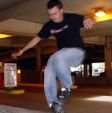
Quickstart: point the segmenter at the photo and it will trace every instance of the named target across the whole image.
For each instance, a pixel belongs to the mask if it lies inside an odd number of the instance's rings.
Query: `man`
[[[77,66],[82,63],[83,59],[84,59],[85,53],[83,43],[80,34],[80,28],[83,27],[88,28],[86,29],[92,28],[92,27],[94,23],[91,18],[85,18],[84,16],[70,13],[64,13],[63,6],[60,0],[50,0],[47,4],[48,12],[50,19],[43,27],[37,35],[37,36],[32,39],[25,47],[16,53],[12,54],[12,57],[15,58],[18,56],[22,55],[25,51],[34,46],[42,40],[42,39],[47,38],[51,35],[53,35],[56,39],[59,50],[52,55],[51,56],[49,59],[44,72],[44,89],[47,102],[49,107],[52,108],[55,113],[61,113],[65,112],[63,110],[62,104],[60,101],[60,99],[64,99],[69,98],[71,90],[70,89],[72,85],[72,80],[70,72],[70,66]],[[57,77],[61,82],[62,88],[61,92],[62,91],[61,95],[57,96],[57,82],[56,84]]]

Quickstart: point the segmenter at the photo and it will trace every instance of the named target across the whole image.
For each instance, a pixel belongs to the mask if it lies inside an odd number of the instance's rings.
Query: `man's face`
[[[51,9],[48,9],[48,13],[50,17],[53,22],[58,23],[62,21],[63,19],[63,9],[61,9],[56,6]]]

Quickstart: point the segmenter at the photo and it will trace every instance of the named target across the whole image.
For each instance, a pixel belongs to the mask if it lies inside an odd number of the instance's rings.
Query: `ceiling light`
[[[105,8],[95,8],[95,16],[98,17],[102,17],[106,15],[106,13],[104,9]]]
[[[17,71],[18,74],[21,74],[21,70],[19,68]]]
[[[0,33],[0,38],[7,38],[12,36],[12,35]]]
[[[94,8],[94,14],[93,18],[94,18],[96,22],[103,21],[111,20],[112,18],[112,13],[109,9],[105,9],[101,7],[97,8]]]
[[[102,17],[106,15],[106,13],[102,10],[98,10],[100,11],[95,12],[95,15],[98,17]]]

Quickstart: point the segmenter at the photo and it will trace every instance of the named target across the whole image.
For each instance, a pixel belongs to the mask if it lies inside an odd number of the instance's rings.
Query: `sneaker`
[[[61,103],[52,102],[50,108],[52,109],[53,113],[64,113],[63,107]]]
[[[71,90],[70,90],[66,88],[62,88],[60,93],[58,95],[58,99],[62,102],[69,100],[71,96]]]

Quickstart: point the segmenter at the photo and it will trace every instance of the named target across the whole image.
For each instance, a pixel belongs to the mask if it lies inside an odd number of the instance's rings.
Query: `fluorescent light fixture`
[[[102,21],[112,20],[112,14],[106,14],[105,16],[101,17],[94,17],[97,22]]]
[[[7,38],[12,36],[12,35],[1,33],[0,34],[0,38]]]

